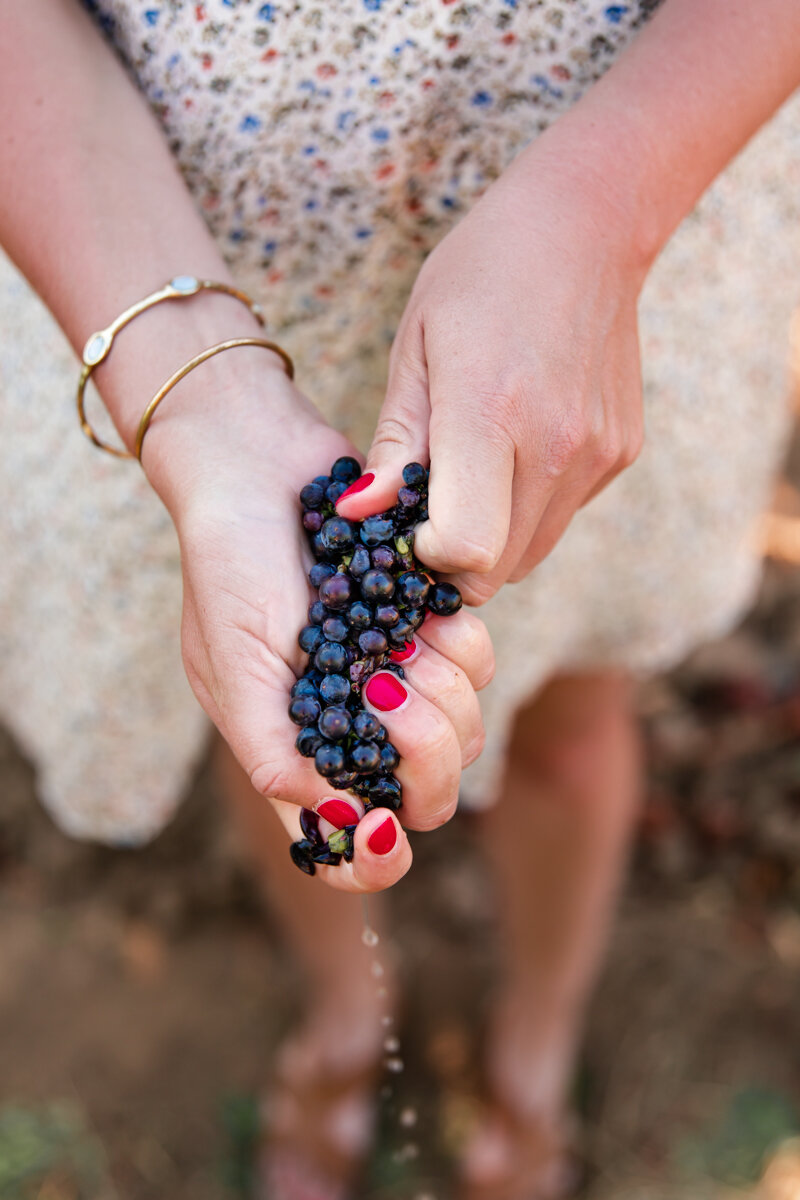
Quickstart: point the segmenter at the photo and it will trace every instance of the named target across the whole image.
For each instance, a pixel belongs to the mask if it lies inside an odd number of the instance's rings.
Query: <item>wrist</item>
[[[577,208],[590,230],[594,243],[606,246],[641,285],[674,227],[655,194],[653,164],[644,134],[633,113],[623,113],[615,122],[589,104],[590,95],[525,149],[513,163],[532,183],[545,175],[556,192],[559,212],[572,219]]]

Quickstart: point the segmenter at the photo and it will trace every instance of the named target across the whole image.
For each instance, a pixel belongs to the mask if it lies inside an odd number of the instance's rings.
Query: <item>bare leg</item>
[[[505,935],[506,971],[498,993],[489,1030],[486,1067],[490,1089],[533,1127],[551,1128],[561,1119],[586,1003],[604,953],[641,787],[641,748],[632,709],[633,687],[627,675],[607,673],[555,677],[516,719],[501,802],[485,816],[484,840],[495,867],[501,918]],[[487,1125],[470,1143],[465,1161],[465,1176],[487,1183],[504,1175],[516,1153],[501,1122]],[[521,1189],[518,1200],[528,1200],[530,1189]],[[501,1197],[517,1200],[512,1188]]]
[[[301,873],[289,859],[287,835],[268,801],[255,792],[227,746],[219,739],[215,749],[215,766],[244,852],[249,859],[271,909],[276,912],[307,979],[307,1012],[303,1026],[281,1049],[278,1063],[281,1074],[303,1087],[305,1081],[330,1080],[341,1074],[351,1076],[378,1063],[387,1029],[383,1021],[391,1005],[391,996],[379,997],[366,948],[362,944],[363,917],[359,897],[333,890]],[[305,1132],[310,1145],[323,1132],[340,1148],[356,1157],[368,1147],[372,1114],[372,1097],[367,1084],[358,1094],[349,1093],[339,1101],[329,1086],[325,1101],[317,1100],[315,1130]],[[283,1164],[280,1188],[268,1183],[266,1193],[273,1200],[294,1200],[294,1196],[329,1198],[341,1194],[332,1181],[308,1177],[307,1166],[299,1163],[293,1183],[293,1167]],[[310,1113],[294,1113],[290,1096],[276,1111],[276,1124],[302,1123]],[[318,1105],[330,1099],[329,1111],[322,1114]],[[377,897],[370,897],[371,912],[375,911]],[[390,983],[385,976],[380,982],[390,991]]]

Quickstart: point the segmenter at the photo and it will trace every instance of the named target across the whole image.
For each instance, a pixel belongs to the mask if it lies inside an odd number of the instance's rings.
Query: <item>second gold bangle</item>
[[[217,354],[229,349],[241,346],[257,346],[272,350],[280,356],[284,363],[289,378],[294,379],[294,363],[285,350],[277,344],[268,340],[254,337],[241,337],[221,342],[206,349],[179,368],[164,384],[149,402],[142,415],[138,428],[135,442],[134,455],[141,463],[143,441],[155,412],[170,390],[194,368]]]

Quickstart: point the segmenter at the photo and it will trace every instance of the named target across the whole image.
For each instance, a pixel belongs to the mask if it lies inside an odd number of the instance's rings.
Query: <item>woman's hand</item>
[[[410,460],[431,461],[430,520],[417,531],[416,552],[435,570],[451,573],[469,603],[480,604],[506,581],[522,579],[553,548],[576,511],[635,459],[642,444],[643,426],[636,306],[645,271],[631,239],[627,215],[604,181],[559,154],[556,129],[522,153],[424,262],[406,308],[392,350],[387,394],[366,468],[376,474],[374,484],[338,506],[344,515],[357,518],[384,507],[396,490],[402,466]]]
[[[312,560],[301,525],[297,493],[316,474],[327,473],[336,457],[355,452],[347,440],[327,426],[279,368],[264,373],[269,396],[216,396],[218,411],[230,414],[224,425],[195,417],[192,405],[148,432],[143,458],[172,515],[180,538],[184,586],[182,642],[185,667],[194,692],[260,793],[272,801],[292,839],[300,838],[298,806],[312,807],[324,797],[351,798],[335,791],[295,749],[296,730],[287,713],[290,688],[305,667],[305,656],[296,642],[312,597],[306,576]],[[368,683],[364,703],[379,714],[403,759],[397,771],[405,792],[400,818],[409,829],[431,829],[447,820],[455,808],[460,770],[481,752],[483,733],[474,687],[487,683],[492,671],[492,652],[482,623],[468,613],[427,622],[404,681],[407,698],[395,710],[380,710]],[[347,891],[375,891],[395,883],[410,867],[412,850],[397,818],[384,809],[368,813],[357,826],[354,863],[317,869],[326,881]],[[378,854],[368,844],[371,834],[389,818],[397,839],[388,853]]]

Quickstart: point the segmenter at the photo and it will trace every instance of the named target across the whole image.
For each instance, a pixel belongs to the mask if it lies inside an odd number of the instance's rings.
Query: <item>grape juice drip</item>
[[[413,556],[414,526],[427,519],[428,471],[418,463],[407,464],[394,508],[358,522],[337,515],[335,503],[362,474],[357,460],[345,456],[334,463],[329,476],[319,476],[301,490],[302,520],[316,561],[308,578],[317,595],[297,640],[309,657],[305,672],[292,688],[288,715],[300,729],[296,739],[298,753],[314,760],[316,770],[336,789],[349,791],[361,798],[367,812],[376,807],[400,809],[403,789],[395,773],[400,757],[380,720],[362,706],[361,690],[376,670],[388,670],[403,678],[402,660],[413,649],[413,636],[429,612],[443,617],[457,612],[463,602],[457,588],[447,583],[435,582]],[[335,865],[352,859],[355,824],[345,825],[324,839],[316,812],[301,809],[302,839],[291,845],[292,860],[304,872],[314,875],[317,864]]]

